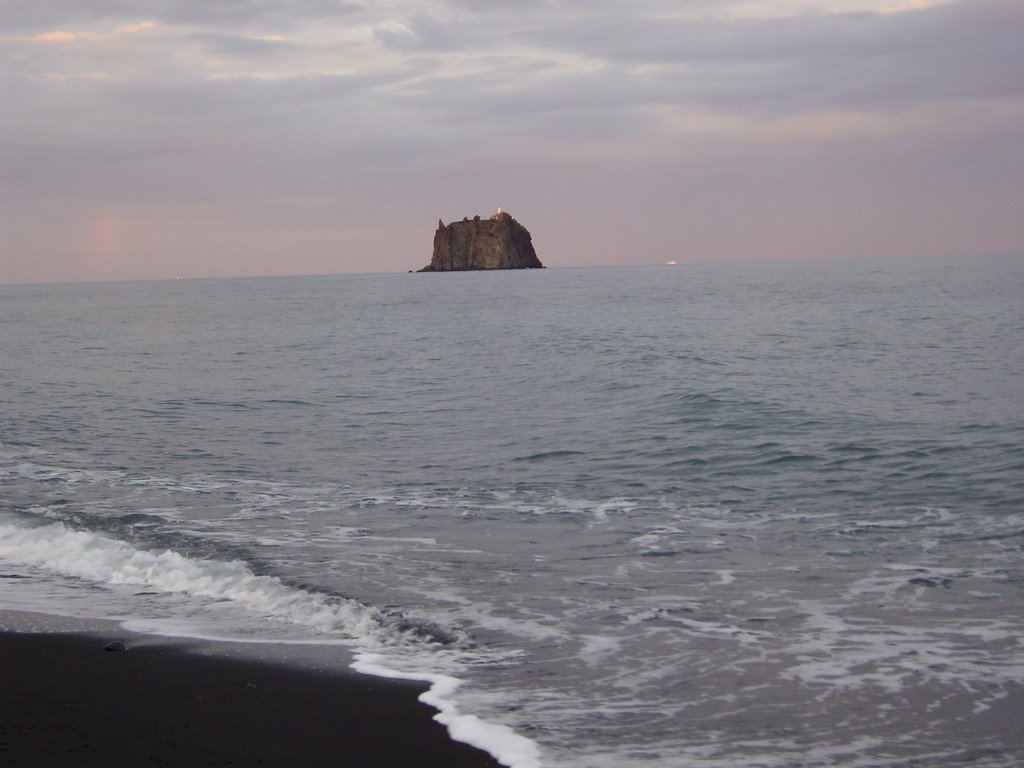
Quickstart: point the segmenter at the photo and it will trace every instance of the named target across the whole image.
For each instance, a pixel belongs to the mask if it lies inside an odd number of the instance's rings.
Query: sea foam
[[[289,587],[273,576],[256,575],[243,561],[224,561],[188,557],[172,550],[157,552],[138,549],[125,542],[91,532],[73,530],[60,523],[31,527],[5,522],[0,524],[0,560],[40,567],[59,574],[109,585],[136,585],[160,591],[216,600],[227,600],[262,615],[371,646],[388,645],[390,633],[382,626],[378,611],[352,600],[313,593]]]
[[[285,585],[277,577],[254,574],[244,562],[192,558],[170,550],[158,552],[137,549],[128,543],[92,532],[74,530],[58,522],[36,527],[0,521],[0,561],[38,567],[66,576],[109,585],[133,585],[166,592],[216,600],[225,600],[265,616],[306,627],[324,635],[341,636],[358,648],[380,650],[402,643],[385,625],[378,610],[355,601],[312,593]],[[438,710],[435,719],[446,727],[453,739],[484,750],[508,768],[540,768],[538,745],[504,725],[488,723],[473,715],[461,713],[452,697],[462,682],[452,675],[404,672],[392,668],[385,656],[365,650],[356,654],[352,669],[363,674],[429,683],[430,689],[419,697],[422,702]],[[147,626],[145,621],[128,623],[142,630]]]
[[[498,761],[509,768],[540,768],[540,750],[536,743],[518,734],[507,726],[486,722],[475,716],[461,713],[452,697],[461,684],[458,679],[447,675],[418,674],[399,671],[388,667],[386,657],[372,653],[359,653],[351,666],[356,671],[375,676],[429,683],[430,689],[419,696],[420,701],[439,710],[434,719],[446,726],[452,738],[488,752]]]

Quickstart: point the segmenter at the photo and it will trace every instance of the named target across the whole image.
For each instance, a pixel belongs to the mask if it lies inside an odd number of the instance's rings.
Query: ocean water
[[[0,607],[117,620],[135,630],[215,638],[338,645],[338,661],[368,673],[422,678],[454,737],[482,746],[515,768],[706,768],[816,766],[1020,766],[1024,753],[1024,258],[780,263],[443,274],[410,274],[0,287]]]

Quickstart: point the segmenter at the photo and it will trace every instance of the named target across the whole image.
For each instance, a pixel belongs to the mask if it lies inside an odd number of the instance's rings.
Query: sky
[[[0,0],[0,283],[407,271],[429,263],[436,223],[505,209],[530,230],[540,258],[549,267],[637,264],[1024,253],[1024,2],[1014,0],[297,0]]]

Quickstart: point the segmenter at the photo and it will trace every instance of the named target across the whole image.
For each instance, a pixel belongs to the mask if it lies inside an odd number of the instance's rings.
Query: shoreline
[[[245,651],[237,656],[209,651],[219,645],[136,634],[122,628],[48,631],[0,625],[0,765],[153,766],[243,765],[452,768],[499,768],[499,763],[485,752],[451,739],[445,727],[434,720],[434,709],[416,700],[427,685],[281,661]],[[122,643],[125,650],[104,650],[110,643]]]

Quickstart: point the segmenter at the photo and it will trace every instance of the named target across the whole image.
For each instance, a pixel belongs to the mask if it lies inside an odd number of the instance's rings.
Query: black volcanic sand
[[[0,766],[327,766],[347,768],[497,768],[498,763],[481,751],[450,740],[445,728],[431,719],[435,711],[415,699],[425,687],[352,673],[327,673],[260,661],[196,653],[185,646],[150,641],[137,645],[125,635],[40,634],[0,632]],[[125,643],[127,651],[104,650],[113,639]]]

